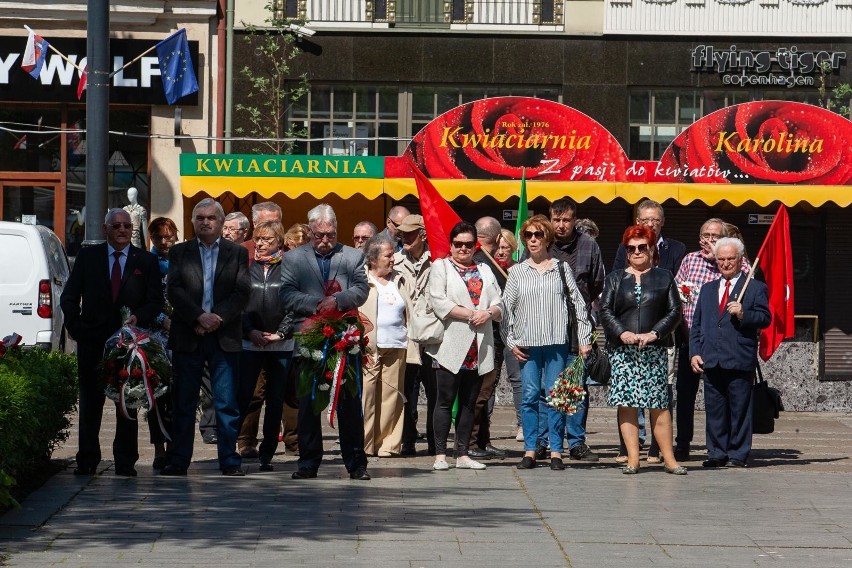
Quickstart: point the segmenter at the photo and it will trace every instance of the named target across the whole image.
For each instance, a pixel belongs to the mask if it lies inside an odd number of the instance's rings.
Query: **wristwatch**
[[[656,337],[658,339],[661,337],[657,331],[652,329],[650,332],[651,333],[653,333]]]

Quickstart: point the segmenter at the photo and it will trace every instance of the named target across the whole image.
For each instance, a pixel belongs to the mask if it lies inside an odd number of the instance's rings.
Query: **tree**
[[[850,117],[850,98],[852,98],[852,86],[848,83],[844,83],[837,86],[829,92],[828,87],[828,77],[832,72],[831,64],[826,61],[820,68],[818,92],[820,96],[820,106],[837,113],[848,118]]]
[[[303,26],[306,22],[277,17],[271,2],[265,6],[270,16],[265,19],[266,26],[245,25],[245,40],[250,47],[253,57],[250,64],[245,64],[240,71],[241,75],[248,80],[249,88],[245,94],[246,104],[239,103],[234,106],[245,125],[237,127],[235,131],[238,135],[259,139],[244,144],[254,153],[290,154],[295,142],[283,140],[306,137],[307,130],[290,121],[289,114],[293,105],[306,97],[311,89],[306,74],[291,77],[291,62],[302,54],[297,37],[292,31],[295,25]]]

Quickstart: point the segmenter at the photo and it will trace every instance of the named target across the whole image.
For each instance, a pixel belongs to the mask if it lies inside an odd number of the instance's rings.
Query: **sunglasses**
[[[331,232],[313,232],[312,234],[315,239],[320,241],[326,238],[331,239],[336,238],[337,233],[333,231]]]
[[[638,245],[634,246],[635,245],[627,245],[626,250],[628,254],[633,254],[637,253],[639,254],[643,254],[647,253],[649,249],[648,244],[643,244]]]
[[[455,248],[462,248],[473,249],[475,245],[475,241],[453,241],[452,244]]]
[[[540,240],[544,238],[545,234],[543,231],[523,231],[523,238],[526,240],[532,239],[534,237]]]
[[[118,230],[122,228],[127,229],[132,229],[132,224],[130,223],[114,223],[110,225],[113,230]]]

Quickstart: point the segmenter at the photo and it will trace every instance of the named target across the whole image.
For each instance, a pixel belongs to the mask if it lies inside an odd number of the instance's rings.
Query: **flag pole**
[[[480,246],[480,251],[484,253],[491,263],[501,274],[504,278],[508,278],[507,274],[488,251],[483,247]]]
[[[148,54],[156,49],[157,45],[156,43],[155,45],[151,47],[127,63],[120,68],[115,70],[109,74],[109,78],[111,78],[125,69],[135,63]]]
[[[48,41],[48,48],[58,55],[65,61],[70,64],[81,73],[85,73],[85,70],[81,68],[78,64],[71,60],[64,54],[56,48]],[[29,26],[25,25],[23,27],[29,32],[36,34]]]
[[[749,285],[753,278],[759,264],[760,258],[758,255],[753,263],[749,272],[745,283],[738,297],[738,301],[742,300]]]

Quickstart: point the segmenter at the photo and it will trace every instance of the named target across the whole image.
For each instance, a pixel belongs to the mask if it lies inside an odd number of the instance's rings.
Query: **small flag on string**
[[[49,46],[48,41],[36,34],[33,30],[29,29],[28,39],[21,63],[22,69],[30,74],[33,78],[38,79],[44,63]]]
[[[77,88],[77,96],[78,100],[81,100],[82,94],[86,90],[87,86],[87,78],[88,66],[86,65],[81,74]]]
[[[190,51],[185,29],[181,29],[155,45],[166,99],[171,106],[180,98],[199,91],[199,87],[191,60]]]

